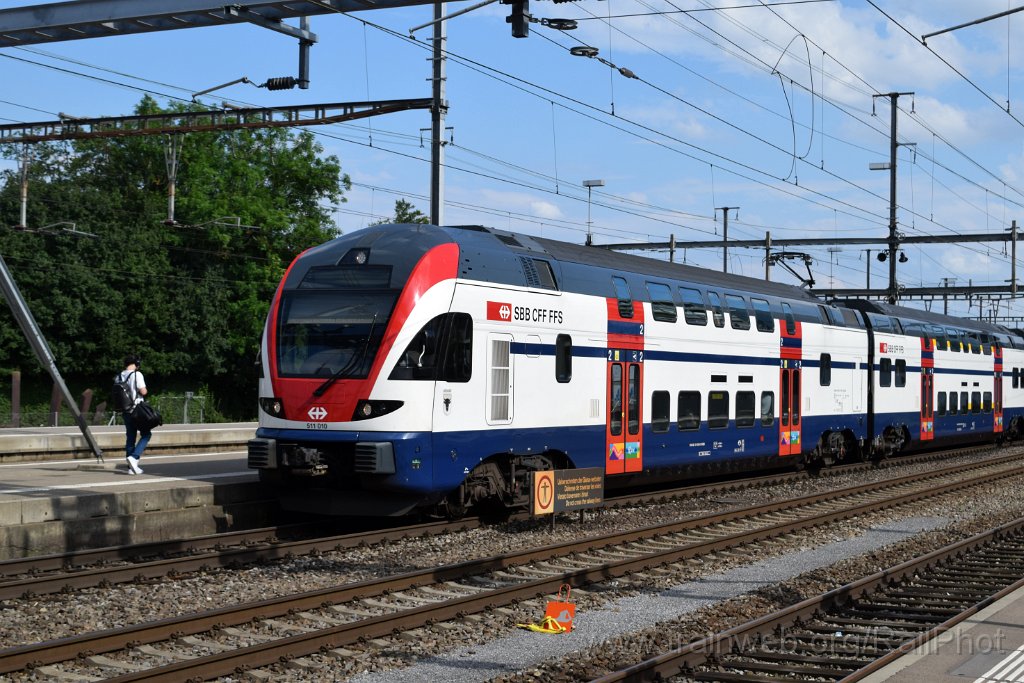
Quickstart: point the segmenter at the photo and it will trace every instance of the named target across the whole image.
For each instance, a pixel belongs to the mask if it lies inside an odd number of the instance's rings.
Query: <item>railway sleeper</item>
[[[801,675],[825,677],[836,677],[848,675],[857,669],[853,668],[843,667],[837,665],[829,666],[812,666],[804,664],[792,664],[784,665],[773,663],[756,661],[756,655],[743,655],[743,657],[754,657],[754,660],[735,661],[732,657],[728,657],[729,661],[723,661],[719,666],[735,668],[740,670],[774,674],[791,675],[796,674]]]

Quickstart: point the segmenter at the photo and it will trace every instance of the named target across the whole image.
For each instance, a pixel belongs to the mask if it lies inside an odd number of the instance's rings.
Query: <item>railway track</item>
[[[563,582],[579,587],[627,576],[642,582],[644,571],[728,549],[743,549],[758,555],[772,539],[801,534],[833,522],[1019,476],[1019,457],[1009,457],[954,467],[790,500],[732,510],[718,515],[587,539],[290,596],[0,651],[0,673],[31,671],[53,677],[92,676],[118,681],[208,679],[287,661],[294,666],[315,667],[333,658],[353,656],[348,648],[398,633],[421,632],[451,620],[468,619],[483,612],[553,594]]]
[[[220,568],[234,568],[410,538],[456,533],[479,527],[485,523],[481,518],[471,517],[459,520],[428,522],[397,527],[323,536],[323,524],[294,525],[230,532],[187,539],[84,550],[68,553],[0,561],[0,600],[24,598],[99,586],[158,579]],[[806,472],[785,471],[762,476],[610,497],[602,507],[619,508],[698,496],[721,496],[738,491],[784,484],[809,478]],[[957,455],[990,451],[990,446],[922,454],[882,463],[905,465],[934,462]],[[827,470],[829,477],[878,467],[869,463],[856,463]],[[528,515],[521,512],[510,519],[526,519]]]
[[[774,613],[594,680],[592,683],[662,681],[675,678],[713,683],[736,683],[784,677],[786,681],[860,681],[914,649],[929,642],[997,600],[1024,586],[1024,518],[859,580]]]

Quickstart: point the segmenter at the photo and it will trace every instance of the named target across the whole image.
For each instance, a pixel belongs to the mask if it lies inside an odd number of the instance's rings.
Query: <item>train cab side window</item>
[[[942,416],[946,414],[947,410],[946,392],[938,392],[937,397],[937,409],[936,411],[937,415]]]
[[[612,281],[618,302],[618,311],[621,318],[633,318],[633,309],[632,296],[627,282],[623,277],[613,276]]]
[[[819,374],[819,382],[821,386],[830,386],[831,382],[831,355],[827,353],[822,353],[820,357]]]
[[[761,332],[774,332],[774,319],[771,313],[768,301],[756,298],[751,298],[751,302],[754,310],[756,329]]]
[[[556,381],[559,383],[567,383],[571,381],[572,375],[572,340],[570,335],[563,334],[559,334],[556,339],[555,350],[555,365]]]
[[[720,296],[717,292],[709,291],[707,294],[710,305],[712,310],[714,325],[719,328],[724,327],[724,315],[722,306]]]
[[[678,429],[681,431],[697,430],[700,426],[701,420],[701,393],[694,391],[680,391],[678,394]]]
[[[895,387],[906,387],[906,359],[897,359],[895,362]]]
[[[729,309],[731,328],[739,330],[750,330],[750,314],[745,300],[740,296],[727,294],[725,298]]]
[[[727,427],[729,419],[729,393],[724,391],[710,391],[708,397],[708,424],[710,428],[723,428]]]
[[[760,409],[760,420],[762,426],[771,426],[774,422],[774,392],[768,391],[761,392]]]
[[[689,288],[679,287],[678,291],[681,297],[683,304],[685,322],[689,325],[707,326],[707,312],[703,298],[699,290]]]
[[[652,407],[652,430],[657,433],[663,433],[668,431],[670,422],[670,393],[667,391],[655,391],[652,395],[651,403]]]
[[[652,314],[654,319],[659,321],[675,323],[677,320],[677,310],[676,305],[673,299],[671,288],[666,284],[660,283],[647,282],[646,287],[651,300]]]
[[[461,383],[469,382],[472,376],[472,352],[473,330],[472,316],[465,313],[452,313],[448,314],[450,323],[446,331],[446,340],[441,377],[444,381]]]
[[[890,387],[892,384],[892,360],[889,358],[881,358],[879,365],[879,379],[878,383],[880,387]]]
[[[755,392],[749,391],[742,391],[736,393],[736,427],[750,427],[754,425],[755,415]]]
[[[789,335],[796,335],[796,320],[791,306],[787,303],[782,303],[782,307],[786,328],[786,333]]]
[[[404,350],[388,378],[395,380],[423,380],[432,381],[438,379],[453,382],[469,382],[472,374],[472,317],[464,313],[449,313],[435,317],[420,329]]]

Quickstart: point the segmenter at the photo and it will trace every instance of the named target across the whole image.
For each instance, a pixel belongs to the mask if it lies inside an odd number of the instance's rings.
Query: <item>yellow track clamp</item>
[[[516,624],[517,627],[541,633],[556,634],[566,632],[568,629],[560,624],[553,616],[547,616],[538,624]]]

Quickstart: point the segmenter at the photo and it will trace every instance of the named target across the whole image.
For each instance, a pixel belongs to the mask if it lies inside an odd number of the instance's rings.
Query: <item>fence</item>
[[[146,398],[162,415],[165,424],[179,424],[204,423],[206,413],[206,396],[186,391],[183,395],[151,395]],[[48,409],[35,409],[23,410],[17,415],[9,408],[6,415],[0,414],[0,426],[31,427],[72,426],[76,424],[70,410],[61,402],[58,410]],[[106,402],[102,402],[96,407],[91,406],[91,396],[83,396],[81,406],[87,422],[93,425],[110,425],[123,423],[120,412],[108,410]]]

